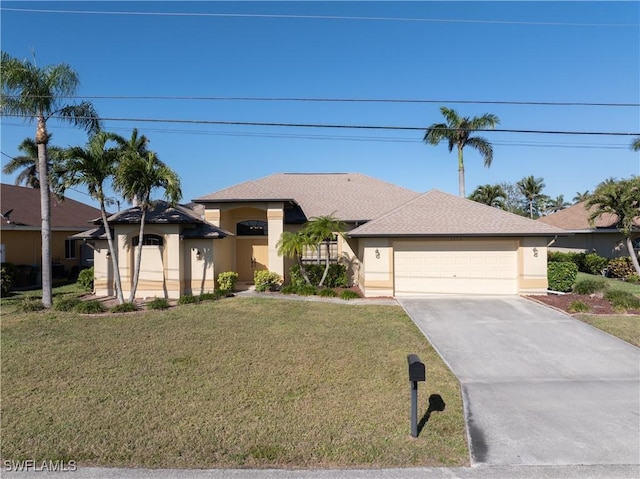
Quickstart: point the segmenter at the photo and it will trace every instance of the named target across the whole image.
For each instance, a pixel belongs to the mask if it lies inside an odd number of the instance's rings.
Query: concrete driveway
[[[505,465],[640,464],[640,349],[552,309],[518,296],[473,297],[425,296],[426,297],[396,298],[461,381],[472,464]],[[437,392],[429,389],[427,364],[426,394]]]

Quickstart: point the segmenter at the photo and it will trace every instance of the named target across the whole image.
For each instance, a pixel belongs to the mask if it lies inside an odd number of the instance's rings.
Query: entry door
[[[267,239],[236,239],[236,268],[239,276],[237,280],[242,281],[253,282],[255,271],[268,269],[268,249]]]

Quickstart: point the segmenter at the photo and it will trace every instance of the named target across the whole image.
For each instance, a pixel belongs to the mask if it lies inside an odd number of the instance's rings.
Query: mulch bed
[[[569,314],[577,314],[570,311],[570,305],[578,300],[588,305],[590,309],[586,314],[621,314],[615,310],[610,302],[598,295],[583,295],[572,293],[568,293],[563,295],[552,294],[544,295],[529,296],[529,298],[568,313]],[[636,314],[640,315],[640,310],[628,310],[626,314]]]

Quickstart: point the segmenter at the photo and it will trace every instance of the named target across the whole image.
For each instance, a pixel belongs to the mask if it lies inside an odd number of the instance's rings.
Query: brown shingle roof
[[[41,227],[40,200],[40,190],[36,189],[6,184],[2,183],[0,187],[0,211],[3,215],[0,219],[0,225],[4,226],[9,224],[21,226]],[[86,229],[91,221],[100,216],[100,210],[90,206],[68,198],[60,201],[51,193],[51,227],[55,230],[81,230]]]
[[[509,236],[544,236],[567,235],[567,231],[547,225],[489,206],[436,190],[431,190],[382,216],[349,232],[349,236]]]
[[[307,218],[332,214],[344,221],[365,221],[370,220],[418,196],[419,193],[359,173],[323,173],[313,174],[281,173],[236,185],[193,200],[194,202],[203,203],[246,201],[292,201],[300,205]]]
[[[618,219],[617,215],[605,214],[596,219],[592,225],[587,218],[596,210],[595,206],[587,209],[586,202],[581,202],[544,217],[539,218],[537,221],[553,226],[572,231],[577,231],[592,230],[596,228],[605,229],[615,229]],[[640,227],[640,216],[635,221],[636,226]]]

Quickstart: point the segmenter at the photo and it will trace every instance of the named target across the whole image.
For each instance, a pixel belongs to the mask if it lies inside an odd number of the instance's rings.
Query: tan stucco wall
[[[37,229],[27,230],[23,230],[7,229],[3,228],[0,232],[0,243],[4,244],[5,252],[5,262],[11,263],[17,265],[36,265],[41,266],[42,262],[42,244],[41,231]],[[80,264],[80,250],[81,240],[76,240],[76,259],[65,259],[65,241],[70,236],[79,232],[75,230],[69,231],[52,231],[51,236],[51,250],[53,263],[63,265],[66,273],[68,273],[72,267]]]
[[[549,248],[550,251],[579,252],[595,253],[606,258],[614,258],[628,255],[628,254],[623,234],[616,232],[614,233],[577,233],[572,236],[556,238]]]
[[[183,255],[184,253],[184,282],[182,288],[185,294],[199,295],[200,294],[213,292],[215,287],[214,250],[214,240],[210,239],[195,239],[191,240],[184,240]]]
[[[367,297],[393,296],[394,292],[393,261],[393,248],[390,239],[382,238],[361,238],[359,242],[361,246],[360,284],[360,288]]]
[[[521,294],[546,294],[548,285],[547,272],[547,244],[550,238],[538,237],[525,237],[520,240],[520,244],[518,250],[518,268],[519,272],[518,281],[518,292]]]

